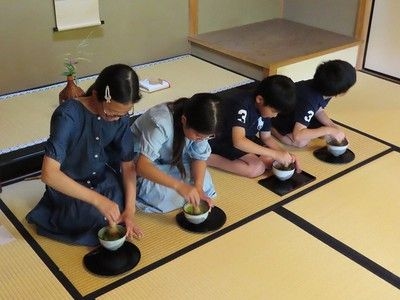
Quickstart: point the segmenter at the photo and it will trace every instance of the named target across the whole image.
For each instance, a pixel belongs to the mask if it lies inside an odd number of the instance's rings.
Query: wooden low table
[[[191,44],[191,53],[202,58],[242,74],[258,79],[261,77],[279,73],[278,68],[334,52],[353,47],[359,47],[360,41],[354,38],[322,29],[283,19],[273,19],[264,21],[227,29],[205,33],[194,36],[188,38]]]

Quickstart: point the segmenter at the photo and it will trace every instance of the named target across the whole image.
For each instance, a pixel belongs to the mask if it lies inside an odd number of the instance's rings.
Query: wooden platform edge
[[[269,70],[268,74],[272,75],[271,71],[283,66],[303,61],[308,59],[313,58],[330,53],[357,46],[361,45],[362,41],[361,40],[357,40],[353,42],[334,47],[321,51],[315,52],[300,56],[280,61],[276,61],[268,64],[265,64],[250,57],[248,57],[234,51],[232,51],[223,47],[216,46],[212,44],[199,39],[195,36],[188,36],[189,43],[193,43],[200,47],[204,48],[210,51],[220,53],[220,54],[230,56],[230,57],[253,65],[259,67]]]

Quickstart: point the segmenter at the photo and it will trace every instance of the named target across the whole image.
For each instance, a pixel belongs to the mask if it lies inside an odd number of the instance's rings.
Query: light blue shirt
[[[162,103],[149,109],[134,122],[131,127],[134,137],[134,149],[137,155],[142,154],[152,161],[154,165],[171,176],[175,178],[191,182],[190,173],[190,165],[193,160],[207,160],[211,152],[211,149],[207,140],[192,141],[186,138],[182,156],[183,162],[188,178],[182,179],[180,174],[177,168],[171,166],[173,150],[173,139],[174,135],[173,124],[173,116],[166,103]],[[158,212],[167,212],[182,207],[185,202],[183,198],[172,189],[154,183],[144,178],[138,177],[137,194],[138,192],[137,202],[138,208],[145,211]],[[210,174],[206,171],[203,188],[206,194],[211,197],[215,197],[215,193]]]
[[[173,129],[173,117],[171,112],[165,103],[151,108],[138,118],[131,127],[131,129],[134,135],[134,149],[136,153],[140,153],[144,155],[156,164],[171,164],[172,159],[173,139],[174,134]],[[183,162],[188,163],[193,160],[207,160],[211,152],[211,149],[207,140],[193,141],[186,138],[185,140],[186,144],[183,150]]]

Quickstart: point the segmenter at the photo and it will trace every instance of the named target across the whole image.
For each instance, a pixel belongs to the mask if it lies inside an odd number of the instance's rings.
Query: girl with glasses
[[[182,98],[172,102],[160,104],[148,110],[135,121],[131,127],[135,138],[134,145],[137,156],[137,207],[146,212],[154,212],[165,213],[180,208],[187,202],[198,204],[201,198],[212,204],[212,200],[216,195],[212,179],[206,167],[206,161],[212,151],[207,141],[214,136],[217,124],[219,99],[216,95],[207,93],[200,93],[188,98]]]
[[[132,110],[134,104],[140,100],[138,77],[130,66],[118,64],[105,67],[83,97],[65,101],[53,113],[51,120],[50,136],[46,143],[41,178],[46,185],[46,190],[42,198],[36,206],[27,216],[28,222],[35,224],[39,234],[64,242],[90,246],[98,245],[97,231],[102,227],[108,224],[124,223],[130,236],[140,237],[142,233],[140,229],[134,222],[136,191],[136,178],[133,147],[133,136],[130,130],[128,113]]]

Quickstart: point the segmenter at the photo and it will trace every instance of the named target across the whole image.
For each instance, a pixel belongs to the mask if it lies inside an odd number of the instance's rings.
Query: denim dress
[[[133,146],[133,136],[129,127],[129,117],[124,117],[116,121],[109,122],[87,110],[79,101],[71,99],[61,104],[52,115],[50,132],[50,136],[45,145],[45,155],[61,163],[61,171],[79,183],[98,192],[118,204],[121,212],[124,208],[124,194],[119,166],[121,161],[131,161],[134,157]],[[46,185],[45,193],[39,202],[27,216],[27,221],[36,225],[37,233],[63,242],[91,246],[98,245],[97,231],[107,223],[102,214],[92,205],[59,192]]]
[[[149,109],[134,122],[131,127],[134,137],[134,145],[136,157],[141,154],[147,157],[160,170],[177,179],[193,184],[193,178],[191,178],[191,169],[190,165],[193,160],[207,160],[211,152],[211,149],[207,140],[193,141],[185,138],[185,145],[182,153],[183,163],[187,174],[186,178],[182,178],[180,173],[177,167],[171,165],[173,149],[173,117],[165,102]],[[173,189],[159,184],[142,177],[137,177],[137,198],[136,205],[141,211],[150,212],[165,213],[182,207],[185,202],[184,198]],[[215,190],[210,173],[206,169],[203,188],[206,195],[212,198],[216,196]]]

